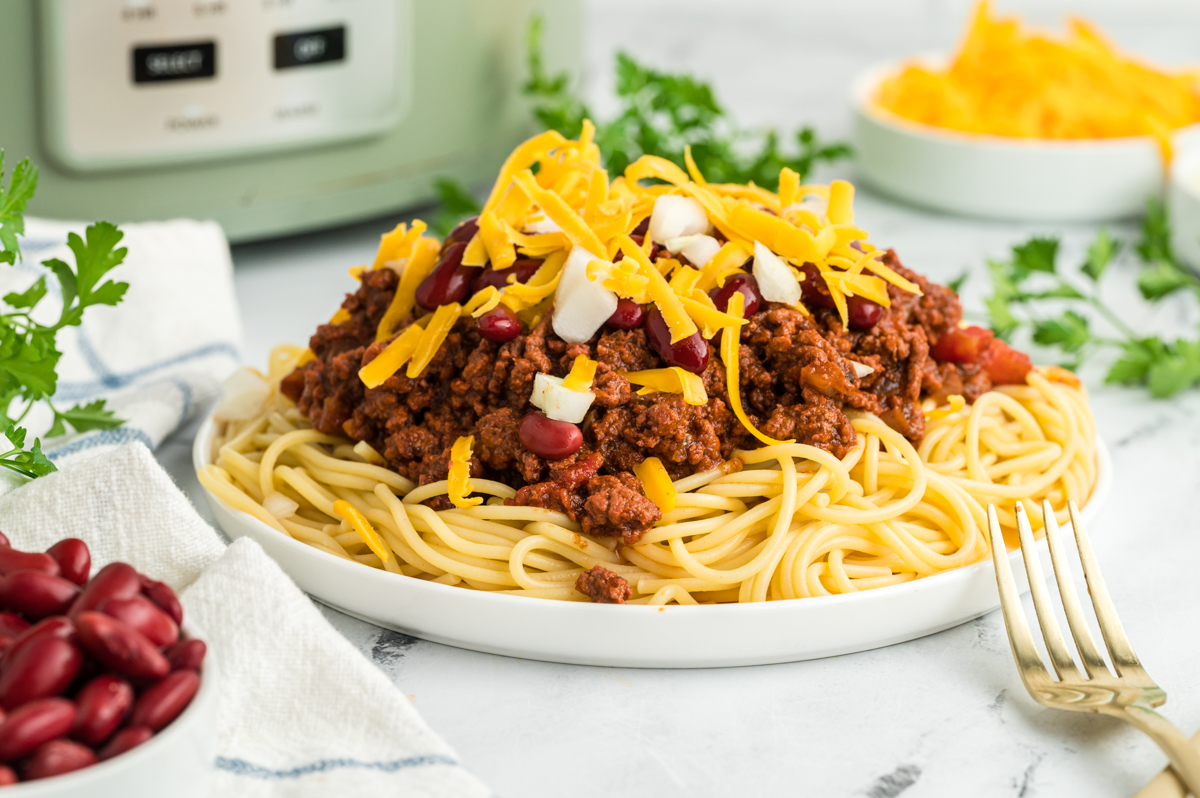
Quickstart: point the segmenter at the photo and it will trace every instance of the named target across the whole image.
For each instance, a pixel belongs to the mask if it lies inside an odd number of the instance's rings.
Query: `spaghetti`
[[[1008,540],[1015,541],[1014,501],[1024,504],[1031,520],[1042,517],[1033,508],[1046,498],[1065,522],[1069,499],[1084,505],[1096,484],[1095,430],[1085,390],[1072,375],[1055,368],[1033,370],[1022,385],[1000,385],[968,406],[959,400],[940,408],[925,400],[925,437],[918,447],[871,414],[850,414],[858,442],[843,458],[804,443],[781,443],[739,452],[723,466],[674,480],[675,505],[633,545],[614,537],[589,536],[563,512],[505,504],[517,491],[493,480],[470,478],[470,492],[488,497],[481,505],[437,511],[422,503],[449,492],[446,479],[420,486],[389,469],[368,445],[317,431],[278,387],[304,354],[298,347],[280,347],[273,354],[267,379],[272,391],[264,410],[252,419],[222,423],[214,442],[213,462],[198,473],[203,485],[231,508],[246,512],[280,532],[326,553],[397,574],[465,588],[547,599],[587,601],[574,587],[581,574],[597,566],[628,581],[634,603],[657,605],[761,601],[848,593],[898,584],[974,563],[987,558],[986,505],[996,503]]]

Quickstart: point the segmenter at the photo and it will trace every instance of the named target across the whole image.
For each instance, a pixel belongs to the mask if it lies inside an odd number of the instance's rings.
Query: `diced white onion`
[[[706,233],[709,227],[707,215],[702,205],[694,198],[675,195],[662,195],[656,199],[649,225],[649,234],[654,242],[663,244],[672,239],[699,234]]]
[[[852,360],[848,360],[858,377],[861,378],[871,374],[876,370],[874,368],[866,364]]]
[[[721,244],[714,237],[704,234],[698,234],[671,239],[664,245],[673,254],[682,254],[694,267],[701,268],[709,262],[721,249]]]
[[[265,497],[262,505],[265,510],[277,519],[285,519],[294,515],[299,508],[297,503],[282,493],[274,492]]]
[[[561,227],[551,219],[547,217],[542,217],[526,225],[526,232],[533,234],[544,234],[557,232],[561,232]]]
[[[556,289],[552,325],[555,333],[569,343],[580,343],[588,341],[616,310],[618,302],[617,295],[604,287],[600,278],[589,280],[586,272],[587,266],[592,260],[603,259],[576,245],[565,263]]]
[[[755,254],[752,272],[758,284],[759,293],[768,301],[794,305],[799,304],[801,297],[801,287],[793,271],[780,258],[759,242],[755,241]]]
[[[248,368],[243,368],[236,371],[222,383],[222,399],[214,414],[215,419],[223,421],[243,421],[252,419],[262,413],[271,393],[270,385],[263,376],[256,371]]]
[[[555,420],[576,423],[582,422],[595,397],[594,391],[581,392],[569,389],[564,386],[564,379],[539,372],[535,377],[530,402],[548,417]]]

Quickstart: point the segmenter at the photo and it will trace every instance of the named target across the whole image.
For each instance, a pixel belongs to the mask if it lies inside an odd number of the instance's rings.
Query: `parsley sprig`
[[[1028,328],[1035,343],[1060,351],[1065,357],[1064,366],[1076,368],[1093,355],[1106,350],[1117,354],[1106,375],[1107,383],[1146,386],[1153,397],[1167,398],[1200,382],[1200,339],[1180,338],[1165,341],[1161,336],[1140,334],[1101,298],[1101,279],[1126,244],[1102,228],[1090,245],[1077,274],[1069,274],[1059,264],[1059,239],[1039,236],[1012,247],[1009,259],[987,261],[994,293],[985,301],[992,330],[1006,340],[1023,328]],[[1138,243],[1133,249],[1142,264],[1136,283],[1144,300],[1154,302],[1181,291],[1190,291],[1200,299],[1200,278],[1177,259],[1170,244],[1170,225],[1166,210],[1158,199],[1150,200]]]
[[[88,227],[83,237],[71,232],[67,242],[74,257],[74,267],[55,257],[41,263],[51,274],[40,276],[26,291],[4,294],[0,308],[0,426],[13,449],[0,455],[0,466],[32,478],[53,472],[56,468],[44,455],[38,438],[26,449],[28,433],[21,425],[32,409],[42,403],[53,412],[53,422],[46,435],[52,437],[66,433],[69,428],[78,432],[114,428],[123,423],[99,400],[61,410],[51,401],[57,387],[57,367],[61,354],[56,347],[56,335],[66,327],[79,325],[88,306],[119,304],[128,288],[127,283],[102,280],[106,274],[123,261],[127,249],[116,247],[124,235],[111,223],[99,222]],[[4,153],[0,149],[0,264],[12,265],[21,259],[18,236],[24,232],[24,212],[37,187],[38,172],[26,159],[18,163],[5,187],[4,180]],[[63,300],[58,318],[49,324],[34,319],[35,311],[49,291],[48,276],[54,276]]]
[[[641,64],[624,52],[616,54],[616,93],[622,109],[609,121],[598,120],[572,88],[569,73],[548,74],[544,63],[542,50],[543,22],[537,15],[530,22],[527,39],[528,77],[522,91],[532,102],[532,114],[544,128],[556,130],[569,138],[578,138],[584,118],[590,118],[596,126],[595,140],[606,168],[615,176],[643,154],[658,155],[684,167],[684,149],[690,145],[695,163],[709,181],[719,183],[750,183],[776,190],[780,170],[786,166],[805,177],[817,163],[835,161],[852,155],[848,143],[822,141],[811,126],[795,132],[793,146],[786,148],[776,129],[750,131],[736,127],[708,84],[686,74],[659,71]],[[441,179],[434,184],[444,209],[434,221],[434,230],[444,235],[460,220],[479,211],[470,194],[452,181]]]

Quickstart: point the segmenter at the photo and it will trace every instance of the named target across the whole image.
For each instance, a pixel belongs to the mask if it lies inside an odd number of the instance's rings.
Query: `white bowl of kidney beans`
[[[0,532],[0,795],[29,796],[86,795],[92,797],[171,794],[171,798],[205,794],[211,773],[215,736],[215,675],[206,645],[184,621],[182,607],[172,588],[116,561],[91,574],[91,555],[84,541],[68,537],[42,553],[18,551]]]

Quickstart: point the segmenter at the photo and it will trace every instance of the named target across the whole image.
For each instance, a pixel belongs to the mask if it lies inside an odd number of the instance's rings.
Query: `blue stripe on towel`
[[[102,446],[119,445],[135,441],[140,441],[153,451],[155,444],[147,434],[142,430],[130,427],[122,427],[116,429],[100,431],[90,434],[86,437],[45,451],[47,457],[54,460],[74,454],[78,452]]]
[[[111,372],[81,330],[77,336],[80,354],[98,376],[97,380],[78,382],[60,382],[54,398],[59,401],[72,401],[92,397],[104,392],[127,386],[158,371],[192,361],[215,355],[226,355],[240,362],[240,353],[237,347],[229,342],[212,343],[121,374]]]
[[[333,770],[353,768],[377,770],[386,773],[392,773],[416,767],[435,765],[459,767],[459,763],[453,758],[442,755],[424,755],[395,760],[365,762],[350,758],[325,759],[292,768],[281,770],[275,770],[239,759],[216,757],[215,768],[240,776],[265,780],[295,779],[318,773],[325,773]]]

